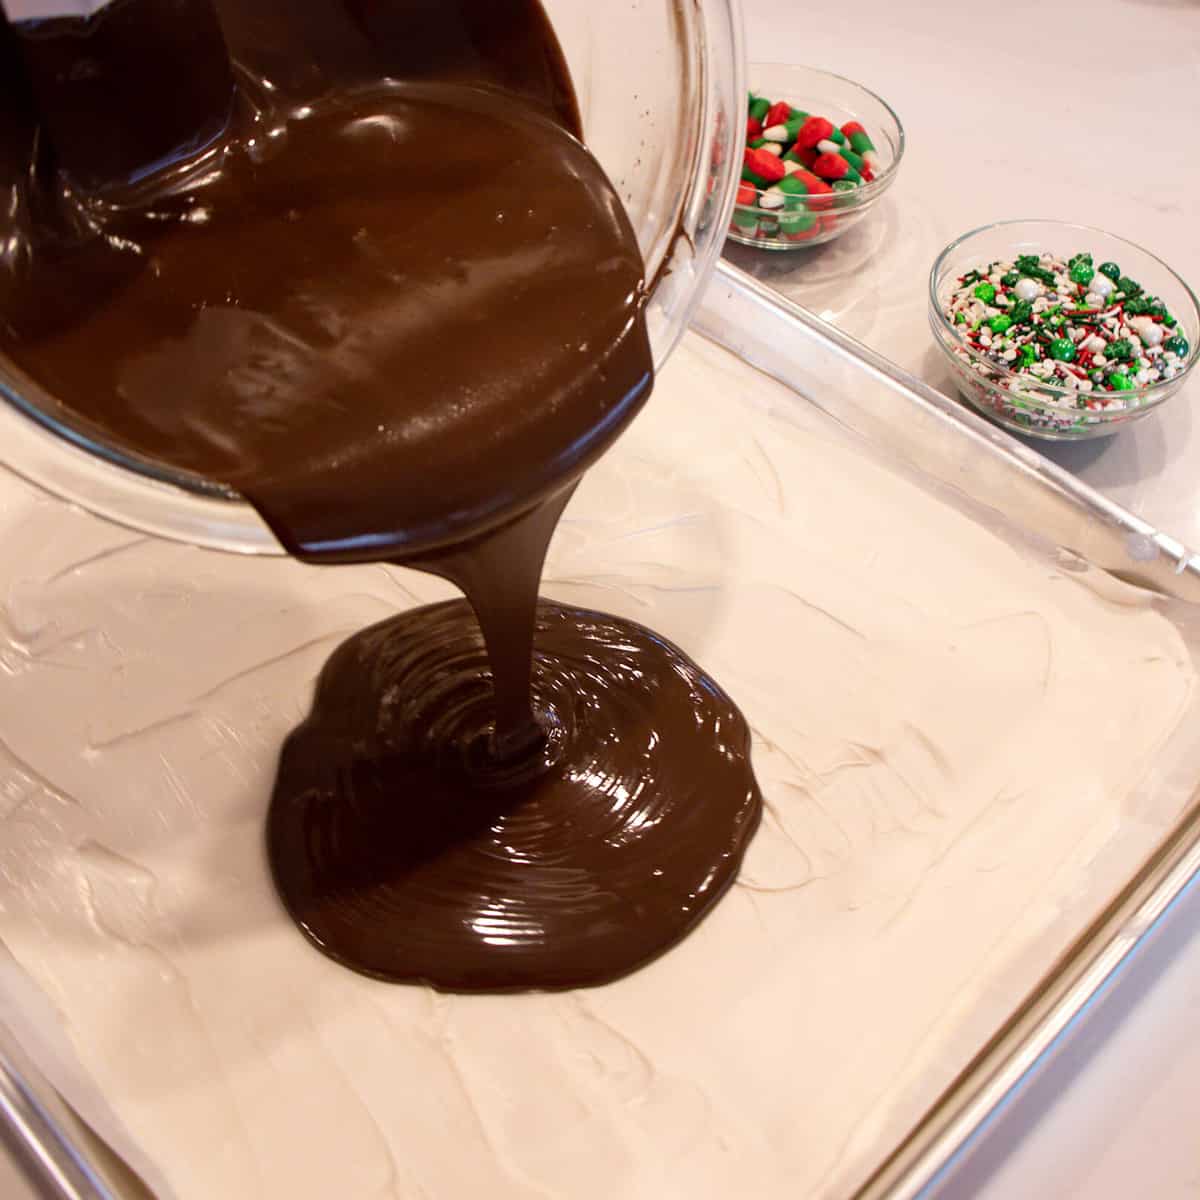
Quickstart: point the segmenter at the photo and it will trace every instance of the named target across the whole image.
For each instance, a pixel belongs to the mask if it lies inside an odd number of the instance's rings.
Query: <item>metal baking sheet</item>
[[[700,331],[773,378],[788,385],[835,421],[947,488],[965,508],[983,508],[1004,522],[1015,522],[1030,539],[1050,544],[1114,575],[1160,593],[1179,624],[1195,638],[1200,631],[1200,555],[1170,534],[1135,516],[1061,468],[729,262],[722,261],[695,323]],[[920,1196],[953,1168],[992,1113],[1043,1063],[1063,1034],[1200,873],[1200,783],[1198,779],[1191,798],[1153,852],[1074,942],[1064,945],[1041,979],[955,1076],[933,1104],[855,1194],[854,1200],[907,1200]]]
[[[1158,592],[1162,611],[1181,629],[1200,661],[1200,622],[1192,602],[1200,596],[1200,571],[1196,557],[1164,533],[1129,515],[997,431],[725,264],[712,284],[698,322],[699,330],[790,390],[788,419],[813,427],[832,428],[1003,535],[1028,546],[1031,553],[1072,556],[1079,570],[1090,564]],[[1136,871],[1112,881],[1103,895],[1088,896],[1087,917],[1062,942],[1040,948],[1039,970],[1006,990],[965,1025],[955,1051],[929,1072],[928,1098],[901,1107],[871,1146],[871,1160],[857,1197],[915,1197],[948,1165],[987,1114],[1030,1068],[1200,866],[1200,816],[1196,794],[1178,809]],[[134,1175],[111,1157],[62,1103],[35,1065],[31,1038],[53,1041],[55,1029],[22,1030],[24,1045],[0,1036],[0,1110],[6,1139],[17,1148],[45,1195],[89,1200],[122,1200],[147,1194]],[[21,979],[0,959],[0,1021]]]

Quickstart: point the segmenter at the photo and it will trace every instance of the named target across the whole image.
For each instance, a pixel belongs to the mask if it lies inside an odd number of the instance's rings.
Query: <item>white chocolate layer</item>
[[[444,584],[409,572],[238,559],[136,537],[0,477],[0,936],[56,1007],[83,1065],[179,1199],[454,1197],[685,1200],[843,1195],[912,1123],[1158,835],[1131,798],[1191,702],[1195,679],[1181,636],[1131,588],[1095,590],[1026,556],[837,438],[766,414],[798,403],[790,394],[693,336],[682,345],[644,415],[580,489],[550,555],[544,592],[555,599],[629,615],[681,644],[731,692],[756,730],[755,762],[769,810],[739,883],[694,936],[654,965],[613,986],[572,995],[462,998],[376,983],[345,972],[313,951],[284,917],[266,874],[260,829],[280,740],[305,711],[314,676],[337,641],[402,605],[447,596]]]

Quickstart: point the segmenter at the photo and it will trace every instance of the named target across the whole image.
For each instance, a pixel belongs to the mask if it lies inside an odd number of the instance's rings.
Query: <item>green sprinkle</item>
[[[1127,276],[1121,276],[1117,282],[1118,289],[1124,293],[1126,297],[1136,297],[1141,294],[1143,290],[1141,285]]]
[[[1003,275],[1001,281],[1004,286],[1010,288],[1014,287],[1019,282],[1020,276],[1018,272],[1014,270],[1010,270]]]
[[[1134,352],[1130,339],[1121,339],[1110,343],[1105,352],[1105,357],[1118,362],[1126,362],[1132,360]]]
[[[1143,297],[1134,296],[1126,300],[1124,310],[1127,315],[1144,315],[1149,313],[1151,308],[1150,303]]]
[[[982,282],[975,286],[973,294],[986,304],[991,304],[996,296],[996,288],[989,282]]]
[[[1114,284],[1118,283],[1121,277],[1121,270],[1118,265],[1110,261],[1101,264],[1099,268],[1100,273],[1108,277]]]
[[[1033,312],[1033,302],[1025,300],[1017,300],[1009,307],[1008,314],[1014,324],[1023,324],[1032,320]]]
[[[1176,335],[1166,340],[1164,344],[1164,350],[1175,354],[1180,358],[1186,358],[1190,350],[1190,346],[1186,338],[1180,335]]]
[[[1127,391],[1132,390],[1134,385],[1128,375],[1122,369],[1114,372],[1108,377],[1108,382],[1111,389],[1115,391]]]
[[[1003,333],[1012,325],[1012,321],[1009,316],[1002,314],[990,319],[986,323],[991,330],[995,333]]]
[[[1174,329],[1179,324],[1175,317],[1168,313],[1163,319],[1163,325],[1169,329]]]
[[[959,312],[955,314],[954,324],[961,325],[966,323],[965,313]]]
[[[977,282],[983,278],[980,272],[976,270],[972,270],[962,277],[961,286],[969,286]]]
[[[1076,346],[1068,338],[1058,338],[1052,340],[1048,348],[1048,353],[1051,358],[1063,362],[1073,362],[1077,356]]]
[[[1039,354],[1038,349],[1034,344],[1028,343],[1021,348],[1021,367],[1025,368],[1030,366],[1035,362],[1039,360]]]

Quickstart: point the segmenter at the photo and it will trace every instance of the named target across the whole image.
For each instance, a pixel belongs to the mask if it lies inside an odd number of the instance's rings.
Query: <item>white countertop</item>
[[[806,63],[852,77],[882,95],[898,112],[908,133],[908,150],[897,182],[877,213],[835,244],[781,256],[752,251],[730,255],[741,267],[771,257],[755,274],[786,273],[789,295],[945,392],[952,386],[925,323],[928,272],[939,250],[957,235],[997,219],[1034,217],[1077,221],[1124,235],[1163,257],[1196,287],[1200,280],[1200,239],[1195,192],[1200,185],[1200,5],[1194,0],[1058,0],[973,6],[938,0],[915,4],[854,0],[824,7],[744,0],[750,60]],[[1200,1010],[1200,889],[1193,889],[1033,1083],[991,1124],[964,1165],[935,1192],[939,1200],[1011,1200],[1015,1197],[1100,1200],[1137,1195],[1163,1200],[1200,1196],[1200,1046],[1194,1037]],[[1200,423],[1190,416],[1200,385],[1195,381],[1163,409],[1116,438],[1065,446],[1036,445],[1107,494],[1195,548],[1200,547]],[[1153,165],[1141,172],[1127,165],[1136,156]]]

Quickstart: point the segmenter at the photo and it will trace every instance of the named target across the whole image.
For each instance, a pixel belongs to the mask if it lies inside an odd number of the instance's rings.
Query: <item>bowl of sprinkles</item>
[[[859,223],[893,183],[904,151],[905,135],[898,117],[880,97],[849,79],[816,68],[751,63],[742,177],[728,233],[735,242],[771,250],[791,250],[831,241]]]
[[[930,324],[964,398],[984,414],[1016,432],[1060,441],[1107,435],[1144,416],[1178,392],[1198,359],[1200,304],[1189,286],[1158,257],[1126,240],[1090,227],[1050,221],[1011,221],[986,226],[952,242],[937,259],[930,276]]]

